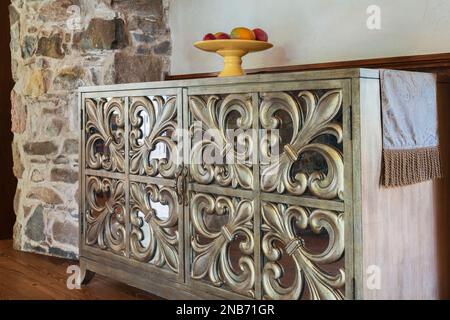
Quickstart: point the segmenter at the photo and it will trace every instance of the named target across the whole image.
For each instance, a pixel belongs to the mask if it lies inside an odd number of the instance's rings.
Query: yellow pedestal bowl
[[[242,68],[242,57],[251,52],[264,51],[274,46],[267,42],[252,40],[226,39],[224,40],[219,40],[199,41],[193,44],[195,47],[204,51],[215,52],[223,57],[224,57],[224,68],[218,77],[240,76],[246,74]]]

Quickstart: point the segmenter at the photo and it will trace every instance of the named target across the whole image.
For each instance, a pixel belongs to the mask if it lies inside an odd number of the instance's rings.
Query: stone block
[[[64,202],[61,198],[53,189],[45,187],[35,187],[27,194],[27,198],[32,199],[39,200],[47,204],[53,204],[51,205],[61,204]]]
[[[23,175],[25,168],[23,164],[17,142],[13,142],[12,145],[13,166],[13,172],[16,178],[21,179]]]
[[[120,52],[115,55],[116,83],[124,83],[145,82],[162,80],[163,76],[164,61],[159,57],[151,55],[136,55],[125,52]]]
[[[55,154],[58,150],[58,148],[53,142],[47,141],[43,142],[29,142],[24,145],[24,152],[29,155],[48,155]]]
[[[56,34],[49,37],[41,37],[38,42],[36,53],[37,56],[44,56],[57,59],[61,59],[65,57],[65,53],[63,51],[62,46],[63,40],[61,34]]]
[[[24,104],[20,95],[19,95],[13,90],[11,93],[11,121],[12,123],[11,128],[11,132],[21,134],[26,130],[27,112],[26,106]]]
[[[63,150],[63,154],[70,155],[78,154],[79,143],[78,140],[74,139],[68,139],[64,141]]]
[[[51,231],[53,236],[53,239],[58,242],[65,245],[78,246],[78,226],[68,220],[63,222],[56,220],[53,224]]]
[[[36,242],[41,242],[45,240],[45,230],[44,217],[43,215],[44,209],[42,205],[38,205],[34,210],[29,219],[26,225],[25,234],[28,238],[28,239],[32,240]]]
[[[78,172],[73,170],[69,168],[53,168],[50,173],[51,181],[58,182],[62,182],[72,184],[76,183],[78,180]]]
[[[73,40],[73,45],[75,49],[80,49],[84,51],[93,50],[109,50],[125,48],[129,43],[129,38],[126,30],[125,23],[122,19],[118,18],[111,20],[107,20],[98,18],[94,18],[90,22],[86,31],[76,34]]]

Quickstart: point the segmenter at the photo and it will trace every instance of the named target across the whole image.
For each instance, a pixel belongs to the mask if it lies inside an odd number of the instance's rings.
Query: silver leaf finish
[[[179,215],[177,195],[174,189],[169,187],[159,187],[155,185],[147,185],[139,183],[131,183],[131,214],[130,212],[131,228],[130,242],[131,248],[131,254],[133,258],[141,262],[150,263],[159,267],[166,265],[174,272],[178,272],[179,265],[178,254],[179,238],[178,227]],[[157,216],[156,211],[152,206],[152,203],[160,203],[169,207],[169,216],[165,219],[161,219]],[[149,226],[149,234],[145,235],[142,228],[145,221]],[[148,236],[149,244],[146,246],[143,245],[144,236]],[[139,212],[143,213],[144,217],[139,216]]]
[[[251,189],[253,184],[253,179],[250,156],[251,152],[250,148],[253,144],[253,138],[251,134],[245,133],[245,130],[252,129],[253,116],[251,95],[245,94],[231,94],[224,97],[213,95],[204,98],[200,96],[191,96],[189,99],[189,105],[194,121],[190,128],[193,137],[205,135],[208,131],[215,133],[213,142],[208,139],[194,142],[191,152],[190,165],[190,173],[193,180],[198,183],[203,184],[210,184],[215,182],[224,187],[230,186],[234,188],[241,187],[245,189]],[[203,159],[204,152],[212,149],[219,153],[221,159],[231,158],[235,161],[232,163],[206,163],[197,159]],[[241,139],[242,145],[238,148],[226,129],[231,126],[241,129],[242,134]]]
[[[342,125],[333,121],[341,109],[342,103],[342,90],[330,90],[318,99],[314,93],[309,91],[301,91],[297,97],[285,92],[267,93],[262,93],[262,102],[260,106],[260,120],[262,128],[268,130],[278,129],[282,130],[282,124],[276,114],[280,110],[287,113],[291,119],[293,132],[291,140],[284,146],[284,150],[280,150],[280,155],[272,161],[269,165],[261,166],[261,187],[263,191],[268,192],[288,193],[295,195],[303,195],[308,190],[312,195],[322,199],[343,199],[344,185],[344,166],[342,152],[334,146],[314,141],[318,136],[331,135],[335,137],[338,143],[342,143],[343,133]],[[325,158],[327,169],[308,173],[301,169],[293,173],[293,164],[299,159],[301,155],[308,152],[316,153]],[[267,144],[262,143],[261,152],[265,158],[272,158]],[[301,103],[305,106],[303,110]]]
[[[177,115],[177,100],[175,96],[168,97],[154,96],[152,98],[142,97],[131,98],[129,115],[131,127],[130,136],[130,173],[135,174],[153,176],[160,175],[165,178],[173,178],[175,174],[176,166],[178,162],[178,148],[176,138],[176,130],[178,126],[176,121]],[[167,152],[167,156],[161,159],[151,158],[151,152],[155,149],[157,144],[164,144]],[[149,129],[149,133],[145,136],[140,126],[146,125]],[[145,124],[143,122],[143,114],[147,115],[147,120]],[[144,140],[141,143],[140,139]]]
[[[116,98],[109,100],[102,98],[97,100],[93,99],[86,99],[85,104],[87,117],[86,128],[87,139],[86,144],[86,165],[92,169],[101,169],[111,171],[124,172],[124,165],[125,153],[124,148],[125,144],[124,115],[124,100],[121,98]],[[98,145],[103,146],[104,152],[99,152]]]
[[[262,209],[263,224],[262,229],[264,233],[262,241],[262,249],[267,260],[263,269],[263,286],[266,299],[287,299],[292,300],[302,298],[305,288],[308,287],[311,299],[343,299],[344,297],[340,289],[345,285],[345,274],[343,269],[333,276],[321,269],[320,265],[325,265],[338,261],[344,254],[344,214],[325,210],[315,209],[311,211],[303,207],[263,202]],[[316,235],[324,229],[328,235],[328,245],[321,253],[312,253],[306,248],[304,239],[298,236],[296,230],[306,230],[309,226]],[[285,272],[281,262],[283,251],[293,259],[295,267],[292,283],[288,286],[281,284],[280,280]],[[277,242],[282,243],[283,249],[276,245]]]
[[[254,286],[255,282],[255,266],[253,256],[255,245],[253,230],[253,223],[254,209],[252,201],[232,199],[225,196],[216,197],[207,194],[199,193],[194,195],[191,201],[191,222],[194,233],[192,237],[191,244],[195,257],[192,263],[191,278],[198,280],[206,279],[219,287],[226,285],[234,292],[251,297],[255,296]],[[228,215],[227,223],[220,227],[220,231],[212,230],[207,225],[204,219],[208,216],[219,216]],[[239,272],[235,271],[231,263],[230,243],[240,236],[239,251]]]
[[[126,233],[125,226],[126,207],[125,206],[125,185],[123,181],[96,177],[88,177],[87,182],[87,195],[86,199],[88,208],[86,214],[86,220],[87,224],[86,233],[86,245],[97,246],[104,250],[111,250],[116,253],[120,254],[124,254]]]

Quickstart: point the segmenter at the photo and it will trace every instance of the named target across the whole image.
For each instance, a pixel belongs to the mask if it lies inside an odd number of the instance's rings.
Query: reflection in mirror
[[[165,204],[163,204],[159,202],[154,202],[150,200],[150,203],[151,207],[154,211],[156,216],[161,220],[167,220],[169,217],[169,206]]]
[[[141,124],[139,128],[140,132],[140,134],[137,140],[138,145],[143,145],[144,143],[145,138],[150,134],[150,127],[148,114],[145,112],[142,111],[138,114],[141,119]]]
[[[118,134],[117,134],[119,126],[118,125],[120,116],[118,112],[119,111],[114,110],[111,115],[109,122],[111,130],[115,138],[118,138]]]
[[[106,208],[106,205],[108,201],[111,201],[111,192],[109,189],[107,190],[102,191],[101,189],[94,191],[94,196],[95,202],[98,207],[103,209]],[[98,212],[92,208],[91,210],[92,216],[97,217],[98,217],[101,212]]]
[[[148,247],[150,243],[150,226],[146,220],[145,218],[145,214],[141,211],[138,211],[137,214],[140,219],[141,217],[142,225],[141,230],[143,235],[143,239],[140,241],[141,245],[145,248],[149,248]]]

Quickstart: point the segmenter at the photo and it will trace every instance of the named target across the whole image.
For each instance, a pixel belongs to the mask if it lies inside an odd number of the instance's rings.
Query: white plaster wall
[[[450,52],[450,0],[170,0],[170,13],[169,21],[173,42],[171,69],[171,74],[219,71],[222,67],[222,59],[214,54],[201,52],[192,45],[196,40],[201,40],[205,33],[223,31],[228,32],[235,26],[261,27],[268,32],[270,40],[276,47],[266,52],[253,54],[246,57],[244,67],[247,68],[314,63],[382,57]],[[368,17],[366,10],[369,5],[377,5],[381,7],[382,29],[376,31],[367,29],[366,22]]]

